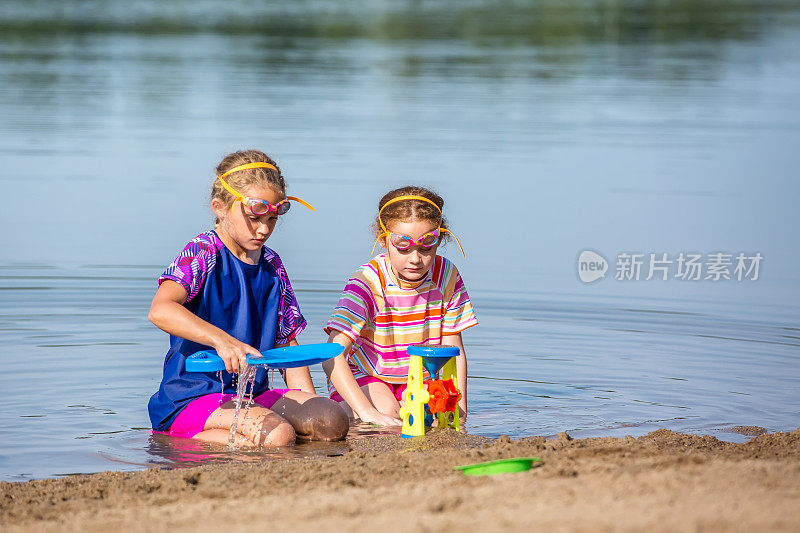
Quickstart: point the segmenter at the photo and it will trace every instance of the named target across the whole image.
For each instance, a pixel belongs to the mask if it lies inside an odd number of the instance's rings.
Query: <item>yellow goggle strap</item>
[[[291,196],[287,196],[286,198],[287,200],[296,201],[309,209],[313,211],[315,211],[315,209],[312,205],[297,197]]]
[[[238,200],[242,203],[245,203],[245,198],[237,191],[230,186],[224,179],[224,177],[234,172],[256,168],[268,168],[278,172],[278,169],[274,165],[264,162],[257,162],[253,163],[249,163],[237,166],[224,173],[218,177],[224,188],[234,196]],[[286,199],[296,201],[313,211],[315,211],[315,209],[312,205],[297,197],[291,196],[287,196]]]
[[[374,252],[375,247],[377,246],[380,239],[387,236],[389,232],[385,231],[379,235],[376,239],[371,250],[370,254],[371,256]]]
[[[222,176],[218,176],[218,178],[226,190],[233,195],[235,199],[241,201],[239,202],[244,203],[245,201],[244,197],[240,193],[234,189],[224,180]],[[227,175],[227,173],[223,175]],[[233,205],[232,208],[233,210]]]
[[[456,235],[452,232],[447,229],[443,228],[439,228],[439,231],[448,233],[453,236],[457,243],[464,258],[466,258],[466,255],[460,242],[460,241]]]

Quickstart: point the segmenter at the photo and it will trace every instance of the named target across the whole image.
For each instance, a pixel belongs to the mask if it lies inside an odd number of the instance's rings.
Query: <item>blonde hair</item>
[[[243,150],[226,155],[216,168],[216,176],[211,188],[211,200],[218,199],[226,206],[230,206],[235,199],[233,195],[225,189],[218,177],[231,169],[244,164],[261,162],[273,165],[277,170],[266,168],[256,168],[237,171],[228,175],[224,178],[232,188],[240,192],[245,189],[256,184],[273,188],[283,196],[285,196],[286,184],[279,167],[274,160],[261,151],[255,150]]]

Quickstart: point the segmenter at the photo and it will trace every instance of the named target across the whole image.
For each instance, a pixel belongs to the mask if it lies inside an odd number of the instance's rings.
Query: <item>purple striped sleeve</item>
[[[186,245],[180,254],[167,268],[157,281],[159,285],[165,280],[171,280],[177,282],[186,290],[187,296],[186,303],[192,300],[199,292],[208,274],[215,266],[217,251],[222,244],[213,232],[206,232],[196,237]]]

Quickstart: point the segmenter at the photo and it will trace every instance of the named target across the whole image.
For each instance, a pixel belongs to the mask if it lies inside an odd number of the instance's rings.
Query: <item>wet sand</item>
[[[603,438],[574,440],[563,433],[553,440],[537,437],[515,440],[504,437],[494,440],[447,431],[435,431],[423,439],[402,439],[391,434],[353,441],[341,456],[212,465],[186,469],[116,472],[16,483],[0,483],[0,529],[7,531],[106,531],[114,528],[127,531],[274,531],[403,530],[432,531],[539,530],[556,531],[765,531],[800,531],[800,429],[790,433],[761,434],[742,444],[724,443],[713,437],[686,435],[662,429],[639,438]],[[502,458],[540,456],[542,463],[528,472],[469,478],[451,467]]]

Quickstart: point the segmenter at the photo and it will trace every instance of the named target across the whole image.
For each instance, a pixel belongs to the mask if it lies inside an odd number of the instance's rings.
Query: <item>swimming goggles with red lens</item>
[[[315,211],[314,207],[300,198],[292,196],[288,196],[274,205],[265,200],[256,198],[246,197],[231,187],[224,179],[224,177],[234,172],[255,168],[269,168],[278,171],[276,167],[268,163],[262,162],[245,164],[235,167],[219,176],[218,177],[224,188],[233,195],[236,200],[240,201],[245,208],[252,214],[258,216],[272,212],[276,212],[279,216],[285,214],[291,207],[290,201],[296,201],[313,211]]]
[[[438,228],[423,235],[416,240],[411,237],[406,235],[389,232],[388,237],[389,242],[398,250],[403,251],[410,249],[413,246],[420,246],[422,250],[428,251],[439,243],[441,234]]]
[[[429,249],[439,243],[441,233],[448,233],[454,237],[464,257],[466,256],[459,240],[452,232],[445,228],[439,227],[432,231],[427,233],[415,240],[408,236],[393,233],[388,230],[381,219],[382,212],[385,208],[394,203],[405,200],[419,200],[431,204],[439,211],[441,217],[441,208],[431,200],[422,196],[412,195],[402,195],[387,201],[380,209],[378,215],[378,220],[383,231],[377,238],[372,248],[373,252],[375,247],[381,238],[387,237],[390,242],[399,250],[406,250],[414,245],[419,245],[424,249]],[[433,239],[433,243],[429,240],[426,243],[426,238]],[[435,237],[430,237],[435,233]]]

